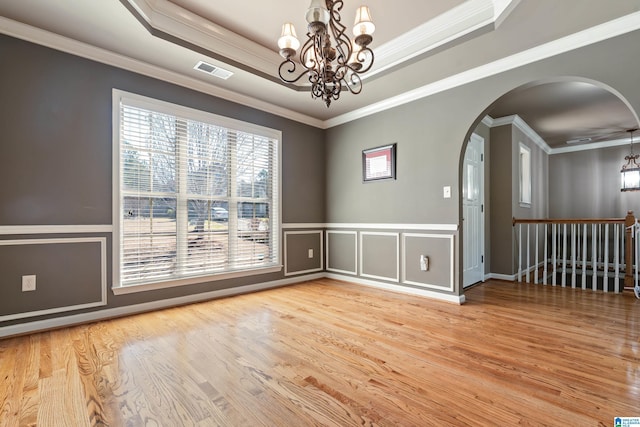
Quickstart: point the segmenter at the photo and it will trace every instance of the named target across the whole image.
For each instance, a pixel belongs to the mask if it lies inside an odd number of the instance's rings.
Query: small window
[[[519,202],[522,207],[531,207],[532,191],[532,185],[531,152],[530,148],[520,142],[519,147]]]
[[[212,114],[119,91],[114,92],[114,288],[161,284],[165,287],[258,273],[262,270],[280,268],[279,241],[280,230],[279,185],[279,160],[280,132]]]

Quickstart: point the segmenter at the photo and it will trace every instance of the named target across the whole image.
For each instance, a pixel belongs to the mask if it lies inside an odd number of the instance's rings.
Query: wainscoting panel
[[[391,232],[376,232],[362,231],[360,234],[360,276],[374,279],[399,282],[399,267],[400,263],[399,256],[399,233]]]
[[[107,272],[106,237],[87,237],[85,238],[59,238],[0,240],[0,270],[2,274],[0,285],[0,322],[17,319],[106,305],[107,301]],[[22,276],[36,275],[36,290],[22,292]]]
[[[284,264],[285,268],[284,275],[286,276],[312,273],[324,270],[324,265],[323,230],[305,230],[303,231],[284,231]]]
[[[358,244],[356,231],[341,231],[327,230],[326,235],[327,259],[327,271],[344,274],[348,274],[357,275],[357,264]]]
[[[403,272],[402,283],[412,285],[446,291],[454,291],[454,268],[455,264],[454,241],[454,236],[446,234],[435,234],[405,233],[402,240],[403,244]],[[427,271],[421,270],[420,256],[425,255],[428,261]]]

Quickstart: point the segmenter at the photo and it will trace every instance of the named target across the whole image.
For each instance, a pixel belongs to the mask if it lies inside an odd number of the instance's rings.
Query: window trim
[[[113,225],[112,254],[112,291],[117,295],[223,280],[277,272],[282,271],[282,148],[282,132],[278,130],[188,107],[128,92],[113,88],[112,93],[112,220]],[[175,115],[179,114],[187,116],[191,119],[210,123],[214,120],[217,125],[231,128],[272,138],[277,140],[277,181],[276,186],[278,195],[273,204],[278,209],[278,218],[274,224],[273,237],[276,247],[274,264],[266,266],[241,268],[234,270],[226,270],[222,272],[201,275],[185,276],[163,280],[152,279],[151,283],[121,284],[120,258],[121,224],[121,196],[120,133],[120,107],[122,101],[126,101],[127,105],[149,109],[157,112]]]
[[[532,191],[532,183],[533,177],[531,148],[521,142],[519,144],[518,158],[519,178],[519,203],[520,207],[530,208],[532,205],[532,200],[533,196]],[[526,169],[524,164],[525,160],[527,162]],[[528,199],[524,196],[528,196]]]

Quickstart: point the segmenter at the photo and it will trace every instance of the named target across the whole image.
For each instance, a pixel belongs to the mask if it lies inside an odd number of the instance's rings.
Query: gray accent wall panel
[[[453,251],[454,239],[454,235],[418,234],[403,234],[403,268],[404,274],[402,283],[448,291],[453,291],[454,287],[454,275],[453,270],[455,261]],[[429,260],[429,266],[427,271],[420,270],[420,258],[421,254],[427,256]]]
[[[285,245],[285,275],[308,273],[321,271],[323,268],[323,231],[287,231],[284,233]],[[309,258],[309,251],[313,251],[313,256]]]
[[[399,282],[399,233],[373,232],[360,232],[360,275],[364,277]]]
[[[357,274],[357,231],[343,231],[327,230],[326,234],[327,246],[327,271],[346,274]]]
[[[0,280],[0,322],[4,316],[14,316],[21,313],[26,317],[33,312],[59,309],[87,304],[104,304],[103,293],[102,269],[106,267],[106,256],[99,241],[76,241],[72,239],[17,239],[15,240],[0,240],[0,258],[3,264]],[[22,292],[22,279],[23,275],[36,275],[36,290]]]
[[[281,217],[283,223],[325,223],[325,132],[320,129],[173,84],[6,36],[0,34],[0,51],[5,59],[0,70],[0,116],[4,117],[0,148],[0,226],[57,225],[112,225],[112,92],[114,88],[276,129],[282,131],[281,168],[282,184]],[[112,280],[108,280],[107,309],[176,298],[283,279],[284,271],[276,273],[250,276],[116,296],[110,290]],[[73,307],[78,299],[87,300],[86,290],[98,288],[100,284],[93,279],[81,283],[66,280],[68,272],[64,263],[58,263],[57,270],[51,272],[55,285],[62,287],[55,303]],[[49,306],[52,301],[42,292],[35,292],[18,309]],[[33,320],[44,320],[61,314],[49,314],[30,319],[0,321],[0,328]],[[0,272],[10,271],[12,265],[8,257],[0,257]],[[108,250],[107,277],[111,277],[112,261]],[[75,314],[97,309],[87,308],[64,314]],[[29,238],[53,237],[33,235]]]

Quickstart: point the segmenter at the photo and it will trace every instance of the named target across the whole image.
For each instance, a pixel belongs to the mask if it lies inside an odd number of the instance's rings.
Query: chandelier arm
[[[371,69],[373,65],[375,57],[373,51],[368,47],[363,47],[356,55],[357,60],[362,66],[358,71],[359,74],[365,73]]]
[[[290,83],[294,83],[301,79],[308,71],[306,69],[300,72],[300,74],[292,78],[285,77],[285,75],[291,75],[295,73],[297,66],[295,62],[289,58],[280,64],[278,69],[279,77],[285,82]],[[283,75],[283,71],[287,72]]]
[[[335,48],[338,53],[336,60],[340,64],[346,64],[351,56],[352,52],[352,44],[350,39],[346,34],[347,27],[342,24],[341,19],[340,12],[343,6],[343,1],[341,0],[334,1],[330,0],[326,0],[326,5],[330,12],[331,19],[328,25],[328,29],[336,43]]]
[[[358,94],[361,92],[363,85],[362,80],[357,72],[347,65],[343,67],[346,69],[343,76],[341,79],[341,86],[345,87],[353,94]]]

